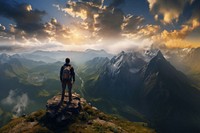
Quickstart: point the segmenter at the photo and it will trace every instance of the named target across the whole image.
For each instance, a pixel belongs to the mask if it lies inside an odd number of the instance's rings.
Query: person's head
[[[66,58],[65,61],[66,63],[70,63],[70,59],[68,58]]]

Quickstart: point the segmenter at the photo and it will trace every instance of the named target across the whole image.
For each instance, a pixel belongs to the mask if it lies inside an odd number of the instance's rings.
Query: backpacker
[[[71,70],[70,72],[71,66],[64,66],[64,68],[62,74],[62,80],[65,81],[70,81],[71,79]]]

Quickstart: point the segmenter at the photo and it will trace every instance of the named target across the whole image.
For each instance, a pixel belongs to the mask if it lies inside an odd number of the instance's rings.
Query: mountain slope
[[[142,86],[139,91],[140,97],[139,102],[140,100],[140,104],[139,110],[149,119],[153,121],[162,132],[195,132],[193,133],[200,131],[200,129],[198,126],[200,122],[200,109],[198,101],[200,101],[200,92],[196,88],[192,87],[189,81],[186,76],[182,73],[176,70],[170,63],[166,61],[161,52],[160,51],[141,71],[143,82]]]
[[[1,54],[0,57],[0,73],[2,77],[6,76],[7,77],[21,77],[25,75],[26,73],[24,72],[28,70],[21,64],[21,63],[18,59],[14,58],[13,58],[10,56],[5,54]]]
[[[191,83],[184,74],[176,70],[164,57],[159,50],[156,55],[148,63],[142,58],[136,54],[132,53],[126,53],[122,52],[117,56],[112,58],[111,61],[103,66],[104,69],[98,74],[100,75],[97,81],[89,85],[85,84],[86,94],[91,101],[98,107],[107,112],[112,113],[117,113],[131,120],[135,120],[139,117],[140,118],[148,119],[160,132],[168,132],[172,133],[181,132],[187,132],[191,131],[195,133],[200,131],[200,127],[198,126],[200,122],[200,109],[199,105],[200,97],[200,93]],[[111,105],[108,101],[115,103],[115,107],[111,108],[106,108]]]
[[[100,75],[99,75],[104,69],[104,65],[108,63],[110,61],[107,57],[103,58],[105,57],[97,57],[93,59],[89,61],[88,61],[82,66],[77,69],[79,70],[77,70],[81,78],[84,79],[82,82],[83,82],[83,86],[82,84],[83,87],[85,83],[84,84],[84,80],[87,79],[86,84],[90,85],[89,82],[92,83],[96,82],[98,79]]]
[[[108,62],[102,66],[98,66],[101,71],[99,71],[99,76],[97,81],[96,79],[95,85],[91,87],[85,86],[87,93],[90,93],[91,91],[91,95],[93,95],[97,97],[100,95],[103,95],[109,97],[123,98],[124,96],[128,96],[128,92],[124,89],[128,86],[136,87],[138,78],[137,79],[137,74],[139,70],[145,63],[146,62],[135,54],[122,52],[121,53],[111,59],[110,62]],[[113,93],[111,92],[115,91],[114,95],[112,95]],[[99,89],[101,88],[102,90],[100,91]],[[111,89],[116,88],[113,90]]]
[[[55,75],[47,66],[46,70],[44,75],[44,71],[31,71],[30,69],[35,66],[39,66],[44,65],[44,63],[28,60],[18,55],[13,55],[1,54],[0,57],[0,92],[1,90],[0,97],[0,109],[2,112],[2,114],[0,110],[0,119],[1,119],[0,126],[4,125],[5,123],[13,117],[13,115],[20,115],[24,113],[29,113],[37,109],[41,108],[42,105],[44,101],[46,101],[48,97],[55,93],[59,91],[60,85],[60,84],[59,80],[54,78],[58,75],[60,67]],[[52,76],[51,80],[48,76],[45,79],[46,73]],[[27,67],[23,64],[27,64],[27,66],[31,66],[33,63],[32,67]],[[40,66],[38,69],[42,70]],[[51,87],[53,89],[47,89]],[[18,110],[17,112],[15,111]]]
[[[200,48],[193,48],[195,49],[191,49],[189,53],[187,55],[183,60],[182,62],[186,67],[187,65],[187,69],[186,73],[194,82],[198,87],[200,91],[200,61],[199,63],[200,57]]]
[[[196,48],[191,50],[190,51],[185,58],[183,62],[184,63],[189,67],[190,67],[190,70],[196,72],[200,72],[200,61],[199,63],[200,57],[200,48]]]
[[[130,120],[139,121],[146,121],[146,119],[137,111],[132,107],[131,107],[129,103],[137,98],[133,96],[134,92],[139,85],[138,73],[140,69],[145,63],[145,62],[141,57],[141,56],[135,53],[128,53],[122,52],[105,63],[100,65],[100,61],[97,63],[93,60],[90,61],[90,65],[91,63],[90,67],[94,65],[95,64],[99,64],[94,66],[100,71],[91,71],[96,69],[89,69],[91,73],[95,73],[96,76],[92,75],[91,77],[88,73],[83,73],[83,75],[88,75],[84,77],[83,78],[84,82],[85,80],[84,91],[84,96],[92,102],[96,106],[102,110],[106,111],[107,113],[118,114],[123,115],[121,116],[127,117],[132,116]],[[90,80],[94,78],[92,77],[98,77],[94,80]]]
[[[16,133],[21,132],[19,133],[26,132],[41,132],[45,133],[58,132],[79,133],[77,132],[86,133],[101,133],[99,132],[106,133],[113,133],[117,132],[130,133],[136,132],[134,133],[155,133],[155,131],[154,130],[149,128],[146,123],[141,123],[126,121],[128,120],[118,118],[115,116],[108,115],[100,111],[94,107],[90,105],[82,98],[77,98],[81,100],[81,104],[82,108],[78,114],[67,114],[71,116],[71,117],[66,120],[62,120],[62,119],[58,121],[58,117],[59,113],[55,116],[56,120],[48,115],[49,113],[44,110],[39,110],[41,111],[34,112],[27,116],[21,117],[14,119],[9,123],[0,129],[0,132],[4,133],[5,132],[14,132]],[[72,111],[73,107],[69,107]]]

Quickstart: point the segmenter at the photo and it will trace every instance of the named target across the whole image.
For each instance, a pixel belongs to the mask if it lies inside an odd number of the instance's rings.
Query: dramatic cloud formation
[[[172,1],[160,0],[162,1],[154,0],[148,0],[149,4],[150,11],[154,14],[154,18],[164,24],[163,26],[159,25],[151,24],[144,24],[145,20],[142,16],[138,16],[129,14],[125,14],[118,6],[126,1],[121,0],[117,1],[113,0],[113,1],[109,3],[103,0],[86,0],[78,1],[72,0],[67,2],[67,7],[63,9],[59,8],[75,18],[79,18],[78,22],[75,25],[80,29],[89,31],[92,35],[87,35],[90,36],[84,39],[87,40],[94,40],[101,42],[107,40],[111,40],[120,41],[120,39],[130,39],[135,42],[141,41],[144,39],[149,39],[149,45],[154,44],[164,45],[163,47],[167,46],[172,47],[179,47],[181,46],[176,44],[179,42],[182,44],[182,47],[191,47],[194,45],[199,46],[198,43],[193,43],[183,40],[199,26],[199,16],[198,12],[199,8],[193,6],[196,5],[200,5],[196,0],[176,0]],[[190,8],[194,11],[189,11],[193,14],[186,20],[179,22],[181,14],[182,16],[185,11],[185,6],[194,7]],[[177,29],[165,29],[166,24],[178,23],[178,22],[183,24]],[[110,41],[105,41],[110,44]]]
[[[25,110],[28,105],[29,101],[28,95],[26,94],[25,93],[20,96],[18,95],[17,94],[16,90],[11,90],[10,89],[9,94],[6,98],[1,101],[2,104],[13,106],[12,112],[13,110],[14,114],[15,112],[17,116],[21,115]]]
[[[159,33],[155,34],[157,35],[152,36],[152,38],[155,42],[160,44],[162,43],[166,45],[167,47],[176,48],[195,47],[199,47],[200,43],[196,42],[192,42],[185,40],[187,36],[188,36],[195,30],[200,27],[200,13],[199,15],[200,10],[199,5],[200,7],[200,1],[198,0],[175,0],[171,1],[163,0],[147,0],[149,3],[149,8],[151,12],[155,15],[154,17],[157,21],[159,20],[164,24],[180,23],[181,25],[179,29],[174,29],[170,30],[164,29]]]
[[[149,2],[149,6],[150,10],[155,16],[154,16],[156,20],[161,19],[162,22],[165,23],[172,23],[174,19],[177,22],[179,20],[179,16],[183,13],[184,8],[186,4],[190,4],[194,1],[192,0],[146,0]]]
[[[23,43],[32,42],[38,43],[40,41],[47,41],[45,42],[52,41],[57,41],[64,42],[66,38],[70,38],[69,35],[69,29],[65,26],[62,25],[54,18],[51,19],[50,22],[45,22],[47,23],[42,22],[42,20],[43,16],[47,14],[45,11],[41,11],[36,9],[34,11],[31,6],[31,5],[24,3],[20,4],[16,2],[10,3],[9,4],[10,0],[6,1],[0,0],[0,16],[2,16],[9,19],[14,21],[16,23],[14,24],[10,24],[9,29],[6,30],[5,26],[4,26],[0,24],[0,37],[2,40],[9,41],[16,41],[14,40],[25,42]]]
[[[57,39],[59,42],[63,42],[65,44],[67,39],[68,41],[70,37],[69,38],[70,34],[70,30],[69,28],[62,25],[58,22],[57,21],[55,18],[52,18],[51,21],[44,24],[44,32],[49,35],[47,36],[52,40],[56,41]]]
[[[195,29],[199,27],[200,27],[200,12],[199,14],[200,10],[200,1],[198,0],[193,0],[192,5],[191,5],[193,10],[192,11],[192,15],[189,21],[187,22],[190,24],[193,29]]]
[[[43,30],[42,17],[47,13],[44,11],[40,11],[36,9],[34,10],[33,11],[31,5],[25,3],[21,4],[20,4],[16,2],[10,3],[9,4],[10,0],[6,1],[1,0],[0,3],[0,16],[2,16],[12,20],[16,23],[16,25],[12,25],[11,24],[9,33],[17,36],[14,37],[18,38],[23,39],[23,37],[31,36],[31,37],[35,36],[39,37],[41,36],[40,31],[43,34],[42,28]]]
[[[124,16],[124,22],[122,26],[123,31],[126,33],[136,33],[140,27],[144,20],[144,18],[139,16],[134,16],[129,14],[126,16]]]
[[[155,25],[147,25],[141,28],[140,29],[137,34],[139,36],[143,38],[144,40],[144,38],[148,38],[154,36],[159,33],[161,28],[159,27],[161,26]]]
[[[200,29],[200,0],[142,0],[138,3],[150,4],[141,8],[139,13],[140,8],[136,9],[132,9],[133,5],[129,5],[126,3],[134,3],[127,0],[66,0],[66,5],[61,2],[57,2],[49,1],[51,6],[58,12],[61,12],[63,16],[68,18],[69,22],[65,23],[56,15],[48,14],[53,13],[40,7],[40,10],[30,4],[20,1],[4,0],[0,0],[0,17],[8,20],[9,24],[6,24],[0,21],[0,51],[7,51],[20,50],[22,47],[26,49],[31,47],[40,48],[50,48],[57,47],[73,50],[83,50],[89,48],[105,48],[114,47],[115,43],[118,49],[119,42],[123,45],[122,48],[131,47],[130,42],[133,42],[134,46],[136,42],[140,45],[145,44],[139,42],[145,42],[149,45],[155,44],[171,47],[195,47],[200,46],[199,42],[187,38],[190,36],[197,33],[193,32]],[[144,16],[140,15],[142,11],[146,12]],[[123,41],[129,44],[121,43]]]
[[[169,24],[173,22],[175,19],[175,22],[178,22],[181,15],[183,16],[188,12],[192,14],[190,18],[189,16],[190,20],[188,20],[187,24],[191,24],[193,29],[199,26],[199,22],[200,18],[199,12],[200,8],[199,9],[200,3],[200,1],[198,0],[174,0],[170,1],[164,0],[147,0],[149,3],[149,8],[151,12],[156,16],[153,17],[157,20],[161,20],[164,24]],[[187,16],[185,17],[187,18]],[[182,23],[184,23],[183,21]],[[188,8],[189,7],[191,8]]]
[[[121,38],[123,33],[127,34],[131,32],[135,32],[139,29],[138,28],[142,23],[144,19],[143,17],[130,15],[127,15],[120,9],[116,7],[125,2],[123,1],[125,0],[113,0],[110,4],[106,6],[103,0],[98,0],[94,1],[90,0],[84,0],[81,2],[73,1],[69,1],[67,4],[67,8],[64,9],[67,13],[74,17],[78,17],[82,19],[78,22],[81,23],[82,29],[89,30],[92,34],[92,38],[105,39],[106,39]]]

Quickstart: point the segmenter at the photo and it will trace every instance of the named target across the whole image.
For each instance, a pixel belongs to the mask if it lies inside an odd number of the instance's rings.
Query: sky
[[[138,48],[151,48],[151,47],[172,49],[183,48],[193,48],[200,47],[200,0],[0,0],[0,52],[16,52],[32,50],[73,50],[77,51],[89,49],[104,49],[112,53],[118,52],[124,50]]]

